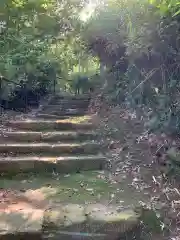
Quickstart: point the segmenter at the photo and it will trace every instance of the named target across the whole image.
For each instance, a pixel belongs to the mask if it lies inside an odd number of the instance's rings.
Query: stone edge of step
[[[59,173],[68,173],[81,171],[102,170],[106,165],[106,158],[105,156],[100,154],[94,155],[87,155],[89,154],[82,156],[70,157],[72,156],[52,157],[35,157],[27,156],[21,157],[23,156],[15,157],[4,157],[0,158],[0,173],[5,174],[11,173],[14,174],[33,172],[44,173],[44,171],[47,172],[51,172],[55,171]]]
[[[25,119],[21,120],[12,120],[5,122],[10,125],[13,124],[33,124],[31,123],[36,124],[34,123],[40,124],[44,123],[49,124],[61,124],[76,125],[89,125],[91,124],[92,126],[92,123],[86,122],[79,123],[75,123],[68,121],[68,118],[66,123],[66,121],[65,120],[67,119],[62,119],[58,120],[57,119],[53,120],[35,119]]]
[[[50,127],[54,125],[65,126],[85,126],[89,127],[87,126],[92,126],[92,123],[88,122],[82,123],[75,123],[67,121],[67,122],[62,119],[60,120],[44,120],[40,119],[34,120],[35,119],[28,120],[28,119],[26,120],[16,120],[8,121],[7,120],[6,125],[12,127],[17,126],[21,127],[26,126],[33,124],[37,124],[37,126],[40,125],[44,124],[45,126],[45,124],[50,125]]]
[[[7,157],[0,157],[0,163],[4,162],[8,162],[8,163],[12,162],[27,161],[35,161],[50,162],[55,163],[65,161],[71,161],[86,160],[95,160],[97,159],[106,160],[106,157],[102,154],[92,155],[88,154],[90,155],[76,156],[64,156],[50,157],[42,156],[44,157],[36,156],[25,156]]]
[[[81,116],[83,116],[89,112],[86,110],[80,110],[76,111],[72,110],[74,111],[69,110],[71,111],[63,110],[64,111],[53,110],[49,111],[51,110],[42,110],[38,112],[40,113],[38,114],[47,114],[59,116],[59,117],[64,116],[69,116],[71,117],[76,116],[74,117],[78,116],[76,117]]]
[[[46,142],[53,143],[68,143],[72,142],[79,143],[90,141],[96,141],[98,137],[98,136],[97,132],[84,130],[83,129],[79,131],[74,130],[70,131],[51,131],[47,132],[29,131],[2,131],[0,134],[0,143],[11,143],[15,142],[24,143],[34,143],[41,142],[48,143]]]
[[[42,142],[34,143],[30,143],[12,142],[0,143],[0,148],[3,147],[32,147],[36,148],[41,147],[52,147],[50,148],[59,147],[87,147],[91,145],[92,146],[99,146],[100,144],[99,142],[95,141],[82,141],[84,142],[75,143],[77,142],[60,143],[50,143]]]
[[[39,119],[43,118],[41,119],[50,119],[54,120],[52,119],[58,120],[59,119],[64,120],[72,117],[67,115],[61,116],[56,115],[45,113],[36,113],[34,117]]]
[[[97,136],[97,132],[93,131],[80,129],[81,130],[63,131],[48,131],[44,132],[34,131],[18,131],[20,130],[14,131],[7,131],[5,130],[1,131],[0,135],[1,137],[16,136],[25,136],[27,135],[32,136],[32,135],[45,137],[48,136],[48,137],[52,136],[60,136],[60,137],[65,135],[66,136],[76,136],[83,135],[87,136],[88,135]]]
[[[88,129],[92,129],[93,125],[91,122],[81,123],[75,123],[58,120],[55,121],[38,119],[39,120],[34,120],[18,121],[20,120],[10,121],[6,122],[5,125],[6,126],[9,128],[16,129],[32,130],[38,130],[55,129],[60,131],[63,130],[70,130],[75,129],[73,130]]]

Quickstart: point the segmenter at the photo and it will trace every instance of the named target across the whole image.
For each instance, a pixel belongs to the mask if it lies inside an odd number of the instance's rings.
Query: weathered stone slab
[[[70,102],[68,103],[54,103],[50,105],[44,106],[43,105],[42,110],[49,110],[49,111],[53,110],[58,111],[65,110],[70,108],[77,109],[82,109],[82,110],[87,108],[89,103],[83,102],[76,103]]]
[[[118,238],[118,236],[116,235],[110,236],[106,234],[92,233],[74,232],[58,231],[59,232],[52,233],[48,233],[48,232],[43,234],[43,239],[62,240],[60,239],[67,240],[117,240]]]
[[[84,142],[82,143],[65,143],[63,144],[59,143],[55,144],[51,143],[10,143],[0,144],[0,152],[3,153],[19,153],[17,154],[34,153],[41,154],[43,153],[49,155],[54,155],[73,154],[89,154],[94,153],[94,154],[99,152],[99,145],[98,143],[90,142]]]
[[[49,120],[48,119],[56,120],[57,119],[67,119],[71,117],[71,116],[66,115],[62,116],[55,115],[46,113],[38,113],[40,112],[36,113],[36,115],[34,115],[38,118],[45,119]]]
[[[52,231],[52,233],[59,235],[59,234],[70,235],[76,235],[78,239],[91,239],[87,237],[95,236],[99,235],[100,239],[105,239],[109,236],[121,236],[129,232],[138,227],[139,223],[139,216],[133,209],[123,210],[119,213],[116,209],[116,207],[100,205],[99,203],[94,205],[90,204],[86,206],[80,205],[75,205],[57,206],[56,208],[52,208],[48,209],[45,213],[44,220],[44,227],[47,233]]]
[[[60,205],[56,207],[51,208],[45,211],[44,220],[44,227],[48,229],[49,227],[49,229],[54,228],[59,230],[57,231],[63,231],[78,232],[82,230],[85,225],[86,220],[85,211],[84,207],[82,205],[74,204],[68,204],[64,206],[62,206]]]
[[[32,239],[32,237],[35,239],[41,239],[42,234],[42,230],[43,218],[44,210],[32,208],[28,207],[29,208],[23,208],[25,207],[14,209],[14,207],[13,206],[9,206],[9,208],[0,212],[0,239],[6,240],[13,239]]]
[[[76,100],[85,101],[83,100],[87,101],[85,100],[90,100],[90,95],[88,94],[85,94],[81,95],[64,95],[66,96],[61,95],[57,95],[52,98],[52,100],[63,100],[61,99],[68,100]]]
[[[32,157],[34,156],[8,157],[0,158],[0,172],[3,173],[8,173],[13,174],[21,172],[27,173],[28,172],[35,172],[35,173],[39,172],[43,173],[44,172],[51,172],[55,171],[59,173],[65,173],[76,172],[86,170],[100,170],[104,167],[106,163],[106,159],[104,156],[100,155],[86,155],[84,156],[75,156],[53,157]]]
[[[94,132],[90,131],[59,131],[43,132],[31,131],[33,132],[27,131],[18,131],[14,132],[10,131],[4,131],[1,136],[1,140],[4,141],[8,142],[9,141],[14,142],[18,141],[19,142],[35,142],[39,141],[48,142],[70,141],[75,140],[83,140],[92,139],[96,137],[96,135]]]
[[[90,129],[92,128],[92,124],[90,123],[83,123],[77,124],[69,122],[67,122],[59,120],[52,121],[54,120],[42,120],[38,119],[40,120],[20,120],[10,121],[6,123],[9,126],[13,128],[27,130],[35,131],[38,130],[38,131],[49,130],[53,129],[56,130],[72,130],[81,129]]]
[[[40,110],[39,113],[52,114],[52,115],[65,116],[82,116],[86,114],[86,110],[82,109],[75,109],[71,110],[69,107],[69,109],[65,109],[60,111],[58,110],[52,110],[54,109],[50,110],[49,109],[45,110]]]
[[[123,233],[131,230],[138,224],[139,220],[139,216],[135,212],[133,209],[129,209],[120,211],[117,211],[116,207],[112,206],[106,206],[99,204],[94,204],[96,205],[91,205],[87,206],[85,210],[86,212],[87,220],[90,231],[92,231],[109,234],[116,232],[117,233]]]
[[[49,104],[57,105],[61,105],[72,104],[80,106],[83,105],[87,106],[85,105],[89,104],[90,100],[86,99],[83,100],[79,99],[81,100],[77,99],[54,99],[50,100]]]

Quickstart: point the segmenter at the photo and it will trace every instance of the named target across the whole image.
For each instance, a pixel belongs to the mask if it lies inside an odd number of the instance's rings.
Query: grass
[[[16,176],[2,177],[0,179],[0,187],[2,191],[7,190],[11,190],[25,194],[29,195],[38,193],[44,201],[50,202],[82,204],[91,203],[98,203],[107,204],[111,203],[120,206],[124,207],[134,206],[138,205],[139,201],[146,201],[148,197],[143,194],[135,192],[126,182],[127,180],[122,181],[120,185],[116,183],[105,180],[103,172],[93,171],[91,172],[87,171],[85,172],[69,175],[56,175],[52,176],[51,174],[42,175],[28,174],[20,174]]]
[[[86,173],[61,176],[54,176],[53,178],[49,176],[24,175],[18,175],[12,179],[2,178],[0,180],[0,189],[7,189],[19,192],[24,192],[25,196],[29,191],[34,192],[38,192],[42,196],[43,200],[52,201],[60,203],[77,203],[82,204],[90,202],[99,202],[106,199],[108,202],[110,199],[110,195],[117,189],[112,184],[108,183],[103,179],[100,178],[100,174],[96,172],[86,172]]]

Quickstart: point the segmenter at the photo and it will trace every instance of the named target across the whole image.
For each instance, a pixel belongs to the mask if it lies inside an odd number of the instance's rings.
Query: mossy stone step
[[[0,153],[6,153],[25,154],[30,153],[45,154],[53,156],[58,154],[62,155],[73,154],[94,154],[99,153],[100,149],[100,148],[98,143],[90,142],[84,142],[82,143],[72,143],[74,144],[68,143],[51,144],[49,143],[8,143],[0,144]]]
[[[13,142],[60,142],[78,140],[76,141],[91,140],[96,139],[97,133],[90,131],[70,131],[72,132],[66,131],[57,131],[45,132],[25,131],[18,131],[14,132],[10,131],[3,131],[0,138],[2,143],[10,141]]]
[[[82,235],[92,237],[94,232],[94,238],[98,233],[102,237],[101,233],[105,235],[105,239],[108,235],[112,240],[114,236],[115,237],[121,237],[134,229],[135,232],[139,224],[139,220],[140,216],[132,209],[122,210],[118,212],[116,207],[112,206],[107,206],[99,204],[91,204],[83,205],[74,204],[70,204],[63,206],[59,205],[55,207],[50,207],[50,209],[45,211],[44,220],[44,229],[49,233],[53,233],[60,237],[66,234],[68,235],[73,234],[71,235],[73,238],[74,233],[79,233],[79,240]]]
[[[39,112],[35,114],[36,119],[39,118],[46,120],[50,119],[54,120],[61,119],[67,119],[72,117],[73,116],[64,115],[66,116],[61,116],[45,113],[39,113]]]
[[[87,109],[88,105],[88,104],[84,106],[85,105],[81,106],[83,105],[66,104],[67,105],[61,104],[54,104],[52,105],[47,105],[42,107],[41,111],[61,111],[59,112],[65,111],[69,109],[74,109],[74,111],[83,111]]]
[[[52,119],[52,121],[62,120],[66,122],[67,119],[67,122],[78,123],[89,122],[89,120],[92,120],[92,115],[88,115],[76,116],[67,116],[69,115],[61,116],[51,114],[41,113],[36,113],[33,118],[31,116],[31,119],[35,119],[40,118],[43,120],[47,120],[45,121]]]
[[[81,101],[86,100],[90,100],[91,98],[89,94],[86,94],[82,95],[69,95],[65,96],[61,95],[56,95],[51,98],[51,100],[64,100],[62,99],[67,100],[83,100]]]
[[[0,211],[0,239],[3,240],[32,240],[30,239],[38,240],[42,239],[42,226],[43,222],[44,210],[32,208],[33,207],[27,207],[24,209],[22,209],[22,206],[16,209],[8,209],[8,207],[6,211]]]
[[[84,99],[84,101],[80,100],[53,100],[51,101],[47,104],[52,105],[59,106],[68,107],[72,106],[81,107],[88,107],[88,106],[90,102],[89,100],[85,101]],[[47,106],[49,105],[44,105]]]
[[[57,178],[28,175],[24,175],[24,177],[16,176],[10,179],[0,178],[0,185],[1,191],[5,190],[7,194],[6,193],[5,203],[1,202],[0,205],[0,232],[6,240],[11,233],[12,239],[18,239],[17,237],[23,236],[27,237],[32,236],[32,237],[41,233],[41,237],[49,239],[71,239],[72,236],[82,239],[83,235],[87,239],[92,239],[89,237],[99,237],[96,239],[101,239],[105,240],[108,235],[113,237],[113,233],[118,236],[126,233],[132,230],[135,230],[139,223],[139,216],[133,208],[128,209],[119,212],[117,206],[110,206],[106,204],[94,204],[90,203],[94,199],[101,201],[105,198],[109,202],[108,196],[113,191],[115,192],[117,187],[116,184],[111,184],[99,177],[100,172],[85,172],[82,174],[74,174],[67,176],[60,176]],[[89,191],[88,188],[92,188],[94,192],[93,196]],[[96,198],[100,194],[102,199]],[[78,230],[81,230],[82,234],[80,235]]]
[[[140,239],[131,237],[128,238],[124,237],[137,230],[142,212],[138,211],[133,207],[129,207],[129,202],[133,195],[125,193],[118,195],[117,188],[117,184],[111,183],[103,178],[104,173],[99,171],[90,171],[79,174],[57,175],[52,178],[52,175],[28,174],[14,176],[9,178],[0,177],[0,191],[5,191],[6,195],[5,202],[0,202],[1,213],[12,214],[17,215],[15,225],[12,218],[3,218],[2,222],[5,223],[6,219],[9,220],[4,224],[0,224],[0,232],[3,232],[4,237],[10,233],[14,233],[13,237],[28,231],[30,233],[43,233],[43,239],[72,239],[72,236],[77,239],[92,239],[92,237],[103,240],[116,239]],[[113,193],[117,194],[118,204],[116,206],[116,199],[109,204],[111,200],[110,195]],[[32,224],[28,224],[29,228],[23,226],[27,226],[29,217],[29,223],[39,221],[35,229]],[[8,231],[4,231],[4,225],[9,225]],[[18,217],[24,218],[24,223],[20,222]],[[139,201],[133,199],[134,207]],[[124,208],[118,208],[121,207],[120,200],[122,200]],[[117,236],[113,239],[113,232]],[[18,228],[18,222],[22,225]],[[16,230],[12,226],[17,225]],[[39,212],[44,209],[44,213]],[[79,229],[82,229],[80,235]]]
[[[50,104],[52,104],[52,102],[58,102],[63,104],[64,103],[76,103],[74,104],[78,103],[76,104],[80,103],[81,105],[82,102],[86,103],[90,102],[90,98],[79,99],[75,99],[65,98],[52,97],[48,102]]]
[[[42,120],[38,119],[40,120],[17,120],[6,122],[6,125],[13,128],[18,129],[29,130],[33,131],[40,130],[38,131],[45,130],[52,130],[50,129],[59,130],[71,130],[84,129],[89,130],[87,129],[92,129],[92,124],[90,123],[79,123],[79,124],[58,120],[53,121],[49,120]]]
[[[52,115],[65,116],[81,116],[86,114],[86,109],[85,109],[67,108],[69,109],[58,110],[48,109],[40,110],[39,113],[52,114]]]
[[[65,204],[69,203],[74,204],[85,204],[89,203],[102,202],[106,205],[111,200],[110,195],[117,192],[117,184],[112,184],[104,178],[104,171],[83,171],[80,173],[62,174],[42,173],[21,173],[14,175],[8,175],[4,176],[0,175],[0,194],[4,190],[7,192],[12,191],[21,196],[22,196],[25,202],[31,201],[31,205],[39,206],[44,204],[49,205],[49,201],[53,204],[62,203],[60,204]],[[122,198],[125,195],[118,197],[122,200],[129,199],[129,195]],[[126,202],[127,206],[132,204],[128,202]],[[0,207],[4,204],[0,201]],[[13,203],[16,202],[14,198]],[[8,204],[10,203],[6,202]]]
[[[93,115],[85,115],[81,116],[67,116],[69,117],[63,116],[66,117],[66,118],[61,119],[61,116],[58,120],[54,119],[54,121],[63,122],[74,123],[78,124],[83,123],[87,123],[91,122],[92,118],[93,120]]]
[[[60,240],[58,239],[69,240],[75,239],[78,240],[108,240],[110,239],[115,240],[120,239],[116,236],[115,238],[111,238],[113,237],[106,234],[91,233],[73,232],[59,231],[61,232],[52,233],[44,232],[43,237],[43,239]]]
[[[26,173],[30,172],[39,173],[45,173],[49,172],[50,173],[54,172],[66,174],[65,173],[77,172],[93,170],[102,170],[104,167],[106,163],[106,158],[102,155],[86,155],[84,156],[75,156],[53,157],[38,157],[33,156],[9,157],[1,157],[0,160],[0,173],[4,173],[15,174],[22,172]]]
[[[44,209],[39,209],[32,206],[22,206],[16,209],[9,209],[9,211],[0,212],[0,217],[1,221],[0,228],[0,239],[6,240],[13,239],[29,239],[33,237],[35,239],[71,239],[75,237],[77,240],[84,239],[93,239],[91,238],[106,240],[110,237],[110,239],[115,239],[112,237],[122,237],[134,229],[135,232],[139,224],[139,220],[140,216],[132,209],[119,212],[118,213],[115,207],[109,206],[107,207],[99,204],[90,206],[91,204],[86,206],[80,205],[67,204],[66,206],[59,205],[55,207],[54,206],[46,210]],[[86,214],[87,210],[87,209],[93,212],[89,213],[90,217]]]

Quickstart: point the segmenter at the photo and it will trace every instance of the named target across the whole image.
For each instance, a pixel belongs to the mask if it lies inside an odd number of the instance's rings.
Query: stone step
[[[87,140],[92,140],[96,138],[97,134],[95,132],[85,131],[87,132],[79,131],[70,131],[72,132],[67,131],[63,132],[64,131],[57,132],[59,131],[43,132],[37,132],[31,131],[33,132],[27,131],[18,131],[14,132],[10,131],[4,131],[1,133],[0,142],[9,142],[7,141],[16,142],[52,142],[71,141],[71,142],[74,140],[80,141]]]
[[[127,187],[121,186],[122,192],[117,191],[117,183],[110,182],[105,180],[103,171],[86,171],[79,174],[55,175],[51,175],[29,174],[20,174],[10,178],[0,177],[0,193],[4,201],[0,201],[0,217],[1,221],[0,228],[0,239],[31,239],[21,237],[25,234],[34,237],[39,233],[42,234],[40,239],[50,239],[54,240],[75,239],[79,240],[86,239],[90,240],[89,236],[99,237],[100,236],[110,234],[110,236],[107,240],[128,239],[140,239],[139,235],[133,238],[127,234],[136,231],[139,225],[141,218],[141,208],[138,212],[135,207],[139,205],[139,201],[147,202],[142,197],[142,195],[137,198],[133,195],[132,191],[127,191]],[[110,196],[113,192],[115,195],[113,202]],[[115,239],[113,234],[117,235],[120,237]],[[102,238],[94,238],[97,239],[105,240]],[[8,238],[11,233],[11,238]]]
[[[59,104],[54,104],[52,105],[47,105],[42,107],[41,111],[60,111],[60,112],[64,111],[64,112],[68,109],[76,109],[74,110],[75,112],[77,108],[78,109],[82,111],[86,110],[88,106],[88,103],[86,106],[82,105],[66,104],[68,105],[61,104],[57,105]]]
[[[57,120],[62,119],[67,119],[73,117],[71,116],[66,115],[64,116],[60,116],[51,114],[41,113],[37,112],[39,113],[36,113],[35,117],[37,118],[46,119],[52,119],[54,120],[59,119]]]
[[[36,113],[36,114],[32,116],[33,115],[29,115],[28,119],[37,120],[42,119],[40,120],[44,120],[46,121],[51,119],[51,121],[57,121],[61,120],[63,122],[80,123],[85,123],[89,122],[88,123],[92,122],[93,118],[93,115],[74,116],[61,116],[49,114],[44,114]]]
[[[135,231],[133,232],[136,233],[140,222],[140,216],[133,209],[123,210],[118,213],[115,206],[107,206],[96,204],[89,204],[86,206],[75,204],[59,205],[56,206],[49,209],[36,208],[32,206],[18,206],[17,209],[11,209],[8,211],[4,211],[0,212],[0,218],[3,219],[3,224],[0,225],[0,239],[6,240],[13,239],[30,239],[31,236],[35,239],[50,239],[57,240],[62,239],[68,240],[73,239],[82,240],[89,239],[99,240],[134,239],[133,236],[127,238],[129,232]],[[139,239],[139,235],[134,233],[135,239]]]
[[[37,157],[33,156],[7,157],[0,157],[0,173],[6,173],[17,174],[21,172],[26,173],[30,172],[33,173],[41,173],[43,174],[48,172],[50,173],[54,172],[64,174],[74,172],[72,173],[83,171],[101,170],[103,169],[105,164],[106,164],[106,159],[103,155],[99,154],[100,155],[93,155],[75,156],[53,157]]]
[[[75,123],[67,122],[59,120],[39,120],[32,120],[29,119],[25,120],[15,120],[6,122],[6,125],[12,128],[19,129],[37,131],[35,130],[41,131],[45,130],[49,130],[53,129],[58,131],[59,130],[77,130],[84,129],[89,130],[87,129],[92,129],[92,124],[90,123]]]
[[[57,204],[57,206],[50,207],[49,210],[47,209],[44,214],[44,220],[43,224],[46,233],[53,234],[57,237],[54,239],[73,239],[75,238],[80,240],[85,239],[97,239],[109,240],[110,239],[114,240],[121,239],[132,239],[136,236],[135,240],[139,237],[136,233],[139,226],[140,220],[140,214],[137,214],[133,208],[130,208],[125,210],[117,211],[117,207],[112,205],[108,206],[101,204],[89,204],[85,205],[75,204],[69,204],[63,205]]]
[[[71,239],[82,240],[115,240],[119,239],[118,236],[118,234],[114,234],[116,235],[112,237],[112,233],[111,236],[107,234],[97,233],[78,232],[73,232],[61,231],[55,230],[57,231],[45,231],[43,234],[43,239],[46,240],[46,239],[53,240],[57,240],[61,239],[66,240],[73,240]]]
[[[4,153],[8,154],[12,153],[17,154],[26,154],[30,153],[43,154],[47,154],[51,156],[54,155],[52,156],[59,154],[64,155],[71,154],[69,155],[78,154],[94,154],[99,153],[100,149],[100,145],[98,143],[88,142],[84,142],[82,143],[72,143],[74,144],[68,143],[51,144],[49,143],[8,143],[0,144],[0,153]]]
[[[90,100],[91,98],[89,94],[86,94],[82,95],[72,95],[66,96],[60,95],[56,95],[51,98],[51,100],[64,100],[62,99],[67,100],[80,100],[85,101],[83,100],[87,101],[85,100]]]
[[[11,209],[11,208],[6,211],[1,210],[0,213],[1,224],[0,227],[0,239],[5,240],[23,240],[27,239],[27,240],[31,239],[38,240],[42,239],[42,225],[43,221],[44,211],[43,209],[36,209],[32,207],[27,207],[22,206],[20,209],[19,205],[17,209]],[[10,207],[12,207],[11,204]]]
[[[74,109],[68,108],[70,109],[61,110],[61,111],[59,110],[55,110],[51,109],[53,110],[49,109],[41,110],[39,112],[41,115],[42,113],[45,114],[50,114],[60,116],[81,116],[85,115],[87,111],[83,109],[84,110],[80,109],[82,110],[78,109]]]
[[[65,105],[74,105],[83,106],[87,106],[90,102],[90,100],[89,99],[85,100],[78,100],[62,99],[53,99],[49,101],[48,104],[57,105],[62,105],[60,104]]]

